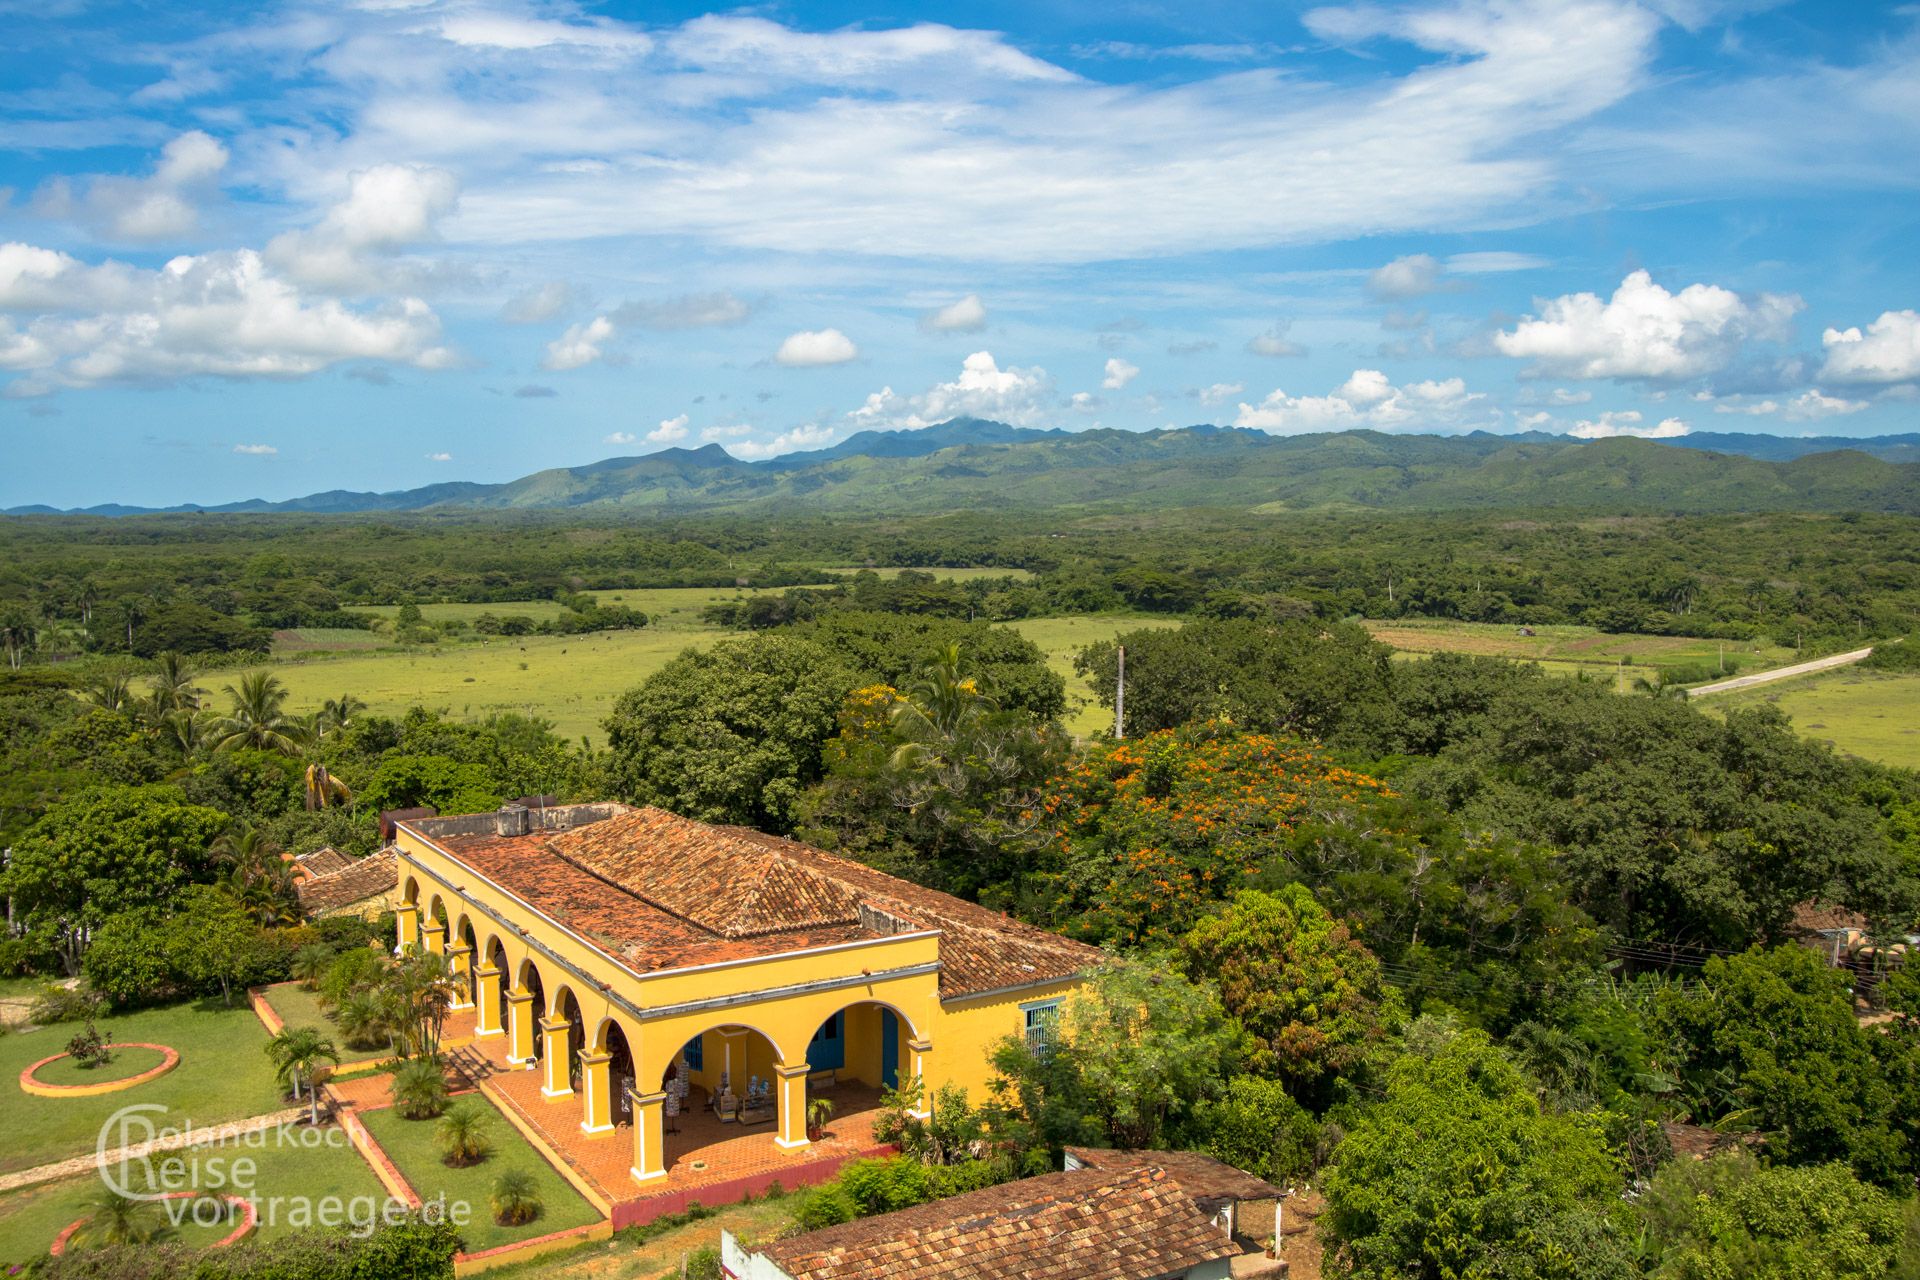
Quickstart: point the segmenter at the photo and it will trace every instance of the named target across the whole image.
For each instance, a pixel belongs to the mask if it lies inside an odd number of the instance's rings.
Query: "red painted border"
[[[161,1052],[163,1056],[161,1063],[135,1075],[93,1083],[66,1085],[43,1082],[35,1078],[37,1071],[51,1063],[72,1056],[65,1051],[42,1059],[21,1070],[19,1081],[22,1091],[37,1092],[35,1096],[56,1096],[64,1094],[75,1096],[92,1096],[135,1086],[164,1074],[176,1067],[180,1060],[180,1052],[167,1045],[144,1042],[126,1042],[111,1046],[117,1049],[128,1048],[149,1049]]]
[[[221,1196],[222,1201],[242,1209],[242,1221],[234,1231],[207,1248],[222,1248],[234,1244],[252,1232],[257,1225],[258,1209],[251,1200],[240,1196]],[[57,1257],[62,1256],[74,1235],[91,1219],[84,1217],[70,1224],[60,1232],[49,1249],[50,1256]],[[197,1192],[184,1191],[170,1193],[160,1196],[160,1200],[192,1199],[198,1196]]]

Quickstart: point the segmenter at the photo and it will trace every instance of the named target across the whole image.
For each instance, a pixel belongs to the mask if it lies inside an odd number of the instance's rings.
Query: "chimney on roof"
[[[515,803],[501,806],[495,816],[495,832],[502,837],[510,837],[528,834],[530,827],[528,809],[523,805]]]

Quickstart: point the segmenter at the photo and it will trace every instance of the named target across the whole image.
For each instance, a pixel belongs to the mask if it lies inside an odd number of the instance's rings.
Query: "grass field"
[[[146,1042],[170,1045],[181,1053],[181,1064],[168,1074],[124,1091],[83,1098],[45,1098],[26,1095],[15,1082],[21,1069],[42,1058],[62,1052],[79,1025],[63,1024],[0,1036],[0,1162],[0,1173],[28,1168],[94,1150],[101,1127],[120,1108],[137,1103],[159,1104],[168,1110],[152,1117],[156,1127],[191,1123],[199,1128],[275,1110],[282,1106],[264,1048],[266,1033],[244,1001],[229,1010],[213,1000],[101,1018],[97,1025],[120,1043]],[[105,1069],[118,1075],[119,1062]]]
[[[472,1094],[456,1100],[455,1105],[479,1108],[487,1117],[494,1150],[485,1160],[467,1168],[452,1168],[443,1163],[435,1143],[436,1120],[407,1120],[391,1107],[362,1113],[361,1119],[413,1188],[427,1201],[443,1196],[450,1207],[462,1201],[471,1207],[471,1219],[460,1229],[468,1251],[473,1252],[595,1221],[599,1213],[566,1182],[483,1096]],[[522,1168],[534,1175],[543,1210],[533,1223],[511,1228],[495,1225],[489,1207],[490,1188],[500,1172],[509,1168]]]
[[[1448,652],[1534,661],[1562,670],[1616,668],[1625,660],[1630,667],[1668,670],[1687,667],[1706,668],[1718,673],[1724,661],[1727,675],[1757,671],[1794,661],[1793,650],[1762,642],[1608,633],[1582,626],[1537,626],[1532,636],[1522,635],[1518,626],[1438,620],[1366,620],[1362,622],[1376,638],[1402,652],[1417,654]]]
[[[1695,704],[1703,709],[1720,711],[1763,704],[1776,706],[1790,717],[1797,732],[1860,758],[1907,768],[1920,768],[1920,674],[1891,674],[1849,667],[1701,699]]]
[[[1170,627],[1180,625],[1178,620],[1159,615],[1100,614],[1027,619],[1008,624],[1040,648],[1046,655],[1049,667],[1066,680],[1067,708],[1064,724],[1075,737],[1086,737],[1111,727],[1111,713],[1096,701],[1091,685],[1073,670],[1073,655],[1086,645],[1113,637],[1119,633],[1147,627]]]
[[[383,1203],[386,1195],[369,1167],[339,1129],[317,1131],[268,1131],[246,1142],[209,1147],[177,1158],[198,1162],[185,1166],[190,1184],[204,1189],[230,1177],[237,1192],[255,1200],[260,1216],[254,1239],[272,1239],[301,1227],[300,1204],[336,1197],[343,1205],[357,1197]],[[0,1196],[0,1262],[18,1263],[43,1253],[60,1229],[91,1211],[91,1201],[103,1192],[102,1180],[91,1175],[27,1188]],[[230,1226],[214,1229],[184,1221],[172,1240],[189,1245],[208,1245],[228,1234]],[[149,1186],[147,1168],[124,1170],[116,1181],[127,1186]],[[251,1162],[243,1171],[240,1160]]]
[[[342,1066],[389,1057],[393,1051],[386,1045],[368,1050],[351,1049],[321,1005],[316,993],[307,991],[297,981],[270,985],[264,989],[265,1000],[287,1027],[313,1026],[333,1039]]]

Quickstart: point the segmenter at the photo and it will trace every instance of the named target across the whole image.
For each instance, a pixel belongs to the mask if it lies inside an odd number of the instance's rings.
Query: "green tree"
[[[209,870],[207,850],[228,820],[218,811],[183,803],[177,789],[156,787],[97,787],[54,805],[15,843],[0,885],[12,899],[20,922],[53,945],[70,975],[78,975],[91,932],[109,917],[135,908],[169,904],[182,885]]]
[[[331,1039],[316,1027],[301,1026],[284,1028],[273,1036],[263,1048],[275,1067],[276,1078],[289,1089],[296,1101],[305,1093],[309,1098],[311,1123],[318,1125],[316,1078],[325,1065],[339,1062],[338,1051]]]
[[[1623,1173],[1602,1138],[1597,1117],[1545,1112],[1526,1076],[1477,1030],[1452,1036],[1430,1056],[1409,1053],[1388,1070],[1384,1100],[1356,1114],[1323,1184],[1329,1207],[1324,1222],[1351,1275],[1372,1280],[1524,1276],[1572,1279],[1635,1274],[1619,1234],[1587,1223],[1620,1195]],[[1586,1239],[1583,1251],[1569,1244]]]
[[[619,699],[607,721],[613,787],[624,800],[656,805],[699,820],[747,824],[778,833],[790,831],[799,793],[821,776],[821,746],[834,730],[837,712],[854,686],[854,677],[827,649],[786,635],[765,633],[683,653]]]
[[[444,813],[478,813],[498,807],[502,797],[483,766],[434,755],[394,754],[382,759],[358,794],[362,806],[373,811],[429,805]]]
[[[168,924],[169,943],[175,969],[196,984],[218,986],[225,1003],[231,1006],[234,986],[242,984],[260,950],[260,934],[254,918],[236,899],[215,886],[197,885],[184,890],[176,905],[176,914]]]
[[[1657,1260],[1648,1274],[1657,1280],[1877,1280],[1895,1275],[1905,1234],[1900,1203],[1881,1189],[1861,1182],[1845,1164],[1766,1169],[1744,1150],[1702,1161],[1676,1160],[1662,1169],[1635,1207],[1647,1230],[1649,1251]]]
[[[224,686],[230,701],[229,711],[216,727],[216,749],[230,750],[239,746],[297,756],[302,745],[300,736],[284,710],[288,693],[277,677],[268,672],[261,671],[244,674],[238,685]]]
[[[1305,886],[1293,883],[1274,892],[1242,891],[1222,911],[1200,920],[1181,943],[1180,953],[1190,976],[1209,978],[1218,983],[1224,1005],[1265,1047],[1282,1077],[1294,1090],[1326,1102],[1331,1081],[1357,1071],[1384,1033],[1393,1004],[1377,959],[1317,902]]]
[[[1229,1080],[1222,1096],[1199,1104],[1191,1129],[1194,1143],[1219,1161],[1280,1184],[1306,1177],[1315,1168],[1321,1127],[1279,1081],[1244,1074]]]

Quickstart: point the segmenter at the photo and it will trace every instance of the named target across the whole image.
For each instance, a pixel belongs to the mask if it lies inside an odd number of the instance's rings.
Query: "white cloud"
[[[1103,380],[1101,385],[1103,390],[1122,390],[1136,379],[1140,371],[1139,367],[1124,359],[1114,356],[1105,362]]]
[[[1383,430],[1431,430],[1458,426],[1486,397],[1481,393],[1470,393],[1461,378],[1424,381],[1396,386],[1379,370],[1360,369],[1328,396],[1296,397],[1276,388],[1257,405],[1241,402],[1234,425],[1284,434],[1369,428]]]
[[[426,455],[426,460],[437,462],[449,462],[453,460],[453,455],[449,452],[431,452]]]
[[[392,257],[405,249],[437,240],[439,221],[454,210],[459,198],[459,181],[447,170],[425,166],[384,163],[350,174],[345,197],[330,207],[316,226],[275,236],[265,250],[269,262],[306,286],[348,294],[369,294],[391,291],[397,275],[416,283],[429,273],[419,264],[396,265]]]
[[[251,249],[178,256],[154,272],[111,261],[92,266],[57,251],[12,242],[0,246],[0,370],[30,374],[39,385],[77,388],[109,383],[157,383],[201,375],[241,378],[303,376],[347,360],[383,360],[435,370],[453,364],[453,353],[440,342],[440,323],[425,301],[404,297],[375,308],[351,308],[337,299],[308,297]],[[8,312],[31,316],[22,326]]]
[[[111,240],[143,243],[176,240],[198,229],[200,201],[212,193],[230,157],[226,146],[209,135],[197,130],[182,134],[166,144],[151,176],[142,179],[103,175],[84,180],[84,189],[76,193],[72,181],[59,177],[44,185],[35,196],[34,208],[43,215],[80,222]]]
[[[1536,375],[1585,379],[1685,380],[1718,372],[1732,364],[1749,341],[1782,341],[1789,335],[1789,321],[1803,305],[1798,296],[1764,293],[1748,298],[1715,285],[1695,284],[1670,294],[1643,270],[1628,274],[1609,301],[1587,292],[1539,301],[1541,315],[1521,320],[1513,330],[1496,332],[1492,341],[1501,354],[1534,361],[1530,371]]]
[[[565,282],[553,281],[522,292],[508,299],[501,312],[501,319],[514,324],[535,324],[550,321],[576,303],[576,291]]]
[[[1653,425],[1643,425],[1643,415],[1636,411],[1605,411],[1596,419],[1578,421],[1566,434],[1575,438],[1590,440],[1623,437],[1662,439],[1681,437],[1691,433],[1688,424],[1677,418],[1666,418]]]
[[[974,333],[983,329],[987,321],[987,310],[977,294],[970,294],[956,302],[924,313],[920,320],[921,327],[929,333]]]
[[[1275,358],[1287,358],[1305,356],[1306,349],[1287,338],[1292,322],[1282,319],[1264,332],[1249,340],[1247,350],[1253,354]]]
[[[774,356],[775,362],[788,367],[815,367],[835,365],[850,362],[858,357],[858,348],[846,335],[837,329],[830,328],[825,330],[796,332],[784,339]]]
[[[653,330],[674,331],[713,327],[728,327],[743,323],[752,316],[754,306],[729,291],[688,294],[652,302],[628,301],[610,313],[613,319],[623,326]]]
[[[1466,275],[1501,273],[1536,269],[1550,265],[1549,260],[1530,254],[1506,251],[1484,251],[1453,254],[1446,259],[1445,268],[1450,275]]]
[[[837,434],[834,429],[823,424],[807,424],[792,429],[764,442],[744,441],[729,447],[729,452],[742,460],[755,461],[799,450],[818,449],[832,442]]]
[[[702,429],[700,434],[703,439],[710,441],[741,439],[752,435],[755,429],[751,424],[738,423],[734,424],[715,424]]]
[[[1862,332],[1857,326],[1842,330],[1829,328],[1822,334],[1827,356],[1820,376],[1843,383],[1899,383],[1920,379],[1920,311],[1885,311]]]
[[[1817,389],[1810,389],[1784,402],[1771,398],[1758,400],[1728,399],[1714,402],[1714,412],[1721,414],[1737,414],[1751,416],[1779,416],[1792,421],[1810,421],[1856,413],[1871,407],[1868,401],[1829,396]]]
[[[1368,275],[1367,290],[1375,298],[1385,300],[1405,300],[1434,292],[1444,287],[1441,281],[1442,268],[1435,258],[1427,254],[1415,254],[1398,258],[1374,270]]]
[[[236,444],[231,452],[238,455],[257,456],[272,456],[277,455],[279,451],[277,447],[266,444]]]
[[[1201,403],[1211,405],[1225,403],[1244,392],[1245,388],[1243,383],[1227,383],[1221,382],[1198,390],[1196,394]]]
[[[616,431],[603,436],[603,443],[614,445],[629,445],[637,442],[638,437],[632,433]]]
[[[572,325],[558,338],[548,344],[542,366],[550,371],[565,371],[579,368],[603,358],[604,344],[614,336],[614,326],[606,316],[599,316],[588,322]]]
[[[689,415],[683,413],[672,418],[662,420],[655,429],[647,433],[645,438],[649,443],[662,444],[669,444],[685,439],[688,434]]]
[[[1040,419],[1053,403],[1051,381],[1044,368],[1001,368],[991,353],[982,351],[968,355],[956,380],[936,384],[920,396],[899,396],[889,386],[868,396],[864,404],[847,415],[859,428],[886,429],[917,429],[966,415],[1026,426]]]

